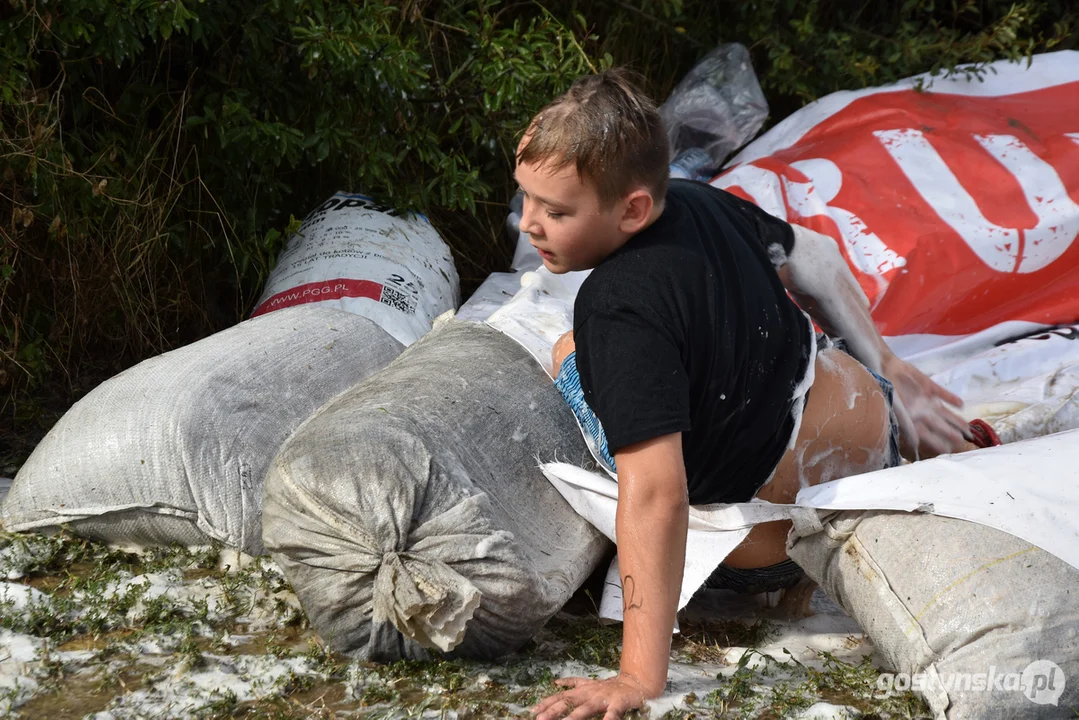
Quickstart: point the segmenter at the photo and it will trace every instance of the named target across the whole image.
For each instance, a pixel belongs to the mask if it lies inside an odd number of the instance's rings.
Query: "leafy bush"
[[[772,119],[776,122],[807,103],[833,91],[878,85],[925,72],[945,72],[963,62],[981,65],[1003,58],[1018,60],[1032,53],[1078,46],[1079,10],[1068,0],[901,0],[894,2],[867,2],[863,0],[758,0],[750,3],[736,0],[650,0],[631,10],[628,3],[599,3],[613,10],[595,30],[603,41],[600,45],[620,63],[631,59],[654,80],[657,91],[671,88],[691,64],[719,41],[740,41],[751,49],[756,71],[771,105]],[[648,38],[639,33],[641,25],[656,28]],[[656,32],[666,35],[657,43]]]
[[[1064,0],[871,3],[842,0],[645,0],[633,4],[617,0],[498,3],[492,0],[334,2],[330,0],[241,0],[207,3],[190,0],[11,0],[0,13],[0,411],[0,443],[13,448],[16,436],[31,441],[73,397],[124,366],[234,323],[248,312],[293,220],[337,189],[365,190],[396,206],[426,210],[453,248],[466,291],[506,262],[509,251],[500,235],[516,137],[534,111],[578,75],[615,63],[629,64],[644,74],[653,94],[661,99],[702,54],[722,40],[748,44],[776,120],[828,91],[880,83],[927,70],[1075,45],[1075,13]]]
[[[337,188],[368,189],[403,207],[476,215],[477,204],[507,182],[504,176],[516,133],[540,103],[594,67],[571,31],[547,14],[507,17],[494,1],[443,3],[437,8],[297,0],[203,4],[186,0],[72,0],[62,5],[22,2],[0,24],[0,158],[3,183],[0,216],[6,219],[0,253],[0,306],[4,355],[0,379],[9,392],[4,414],[18,422],[36,415],[44,383],[95,381],[125,365],[233,323],[248,311],[294,213],[302,214]],[[460,244],[474,278],[493,262]]]

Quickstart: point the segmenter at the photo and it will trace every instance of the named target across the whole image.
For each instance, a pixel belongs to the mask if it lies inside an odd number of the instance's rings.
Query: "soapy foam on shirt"
[[[875,341],[876,331],[868,315],[869,302],[831,239],[819,233],[794,224],[795,243],[788,262],[791,280],[797,290],[814,298],[821,306],[821,312],[833,326],[833,330],[846,341],[851,354],[872,370],[879,373],[881,368],[881,357]]]

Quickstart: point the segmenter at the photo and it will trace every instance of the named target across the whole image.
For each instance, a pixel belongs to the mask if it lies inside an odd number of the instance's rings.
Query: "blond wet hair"
[[[573,164],[582,181],[591,183],[596,189],[602,206],[608,207],[637,188],[645,187],[657,203],[665,197],[669,168],[669,152],[666,132],[655,105],[638,87],[630,73],[622,69],[613,69],[598,74],[581,77],[563,94],[544,107],[531,121],[517,155],[518,164],[545,165],[556,171]]]

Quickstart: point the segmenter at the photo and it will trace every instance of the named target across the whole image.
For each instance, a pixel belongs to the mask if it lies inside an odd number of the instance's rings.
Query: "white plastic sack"
[[[252,317],[292,306],[316,303],[364,316],[374,321],[406,346],[430,330],[436,317],[457,307],[460,301],[459,279],[448,247],[424,215],[403,216],[362,195],[339,192],[306,217],[298,233],[291,238],[270,275]]]
[[[495,312],[511,299],[520,290],[523,273],[491,273],[461,307],[455,315],[456,319],[477,322],[485,322]]]
[[[253,555],[262,554],[261,515],[264,475],[276,451],[293,430],[328,400],[385,366],[402,351],[402,345],[369,319],[324,307],[303,305],[250,320],[188,346],[145,361],[101,384],[75,405],[54,426],[20,470],[0,512],[5,531],[39,530],[67,524],[74,532],[103,541],[136,546],[170,544],[199,545],[215,540]]]
[[[697,63],[682,80],[659,109],[668,137],[671,156],[675,158],[685,150],[703,149],[711,160],[710,167],[719,168],[726,158],[755,136],[768,116],[768,105],[753,69],[748,49],[739,43],[720,44]]]
[[[426,656],[430,650],[483,659],[516,650],[558,611],[587,578],[611,545],[561,498],[537,467],[536,457],[561,457],[582,463],[589,455],[568,407],[538,365],[514,342],[479,323],[448,321],[414,345],[380,373],[337,398],[297,430],[276,456],[266,482],[264,537],[268,549],[288,577],[314,628],[336,650],[374,661]]]

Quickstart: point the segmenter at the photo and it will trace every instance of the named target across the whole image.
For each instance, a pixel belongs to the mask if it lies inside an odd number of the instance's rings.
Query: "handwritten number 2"
[[[623,590],[623,611],[624,613],[632,609],[638,609],[642,607],[643,600],[637,596],[634,578],[630,575],[626,575],[622,580]]]

